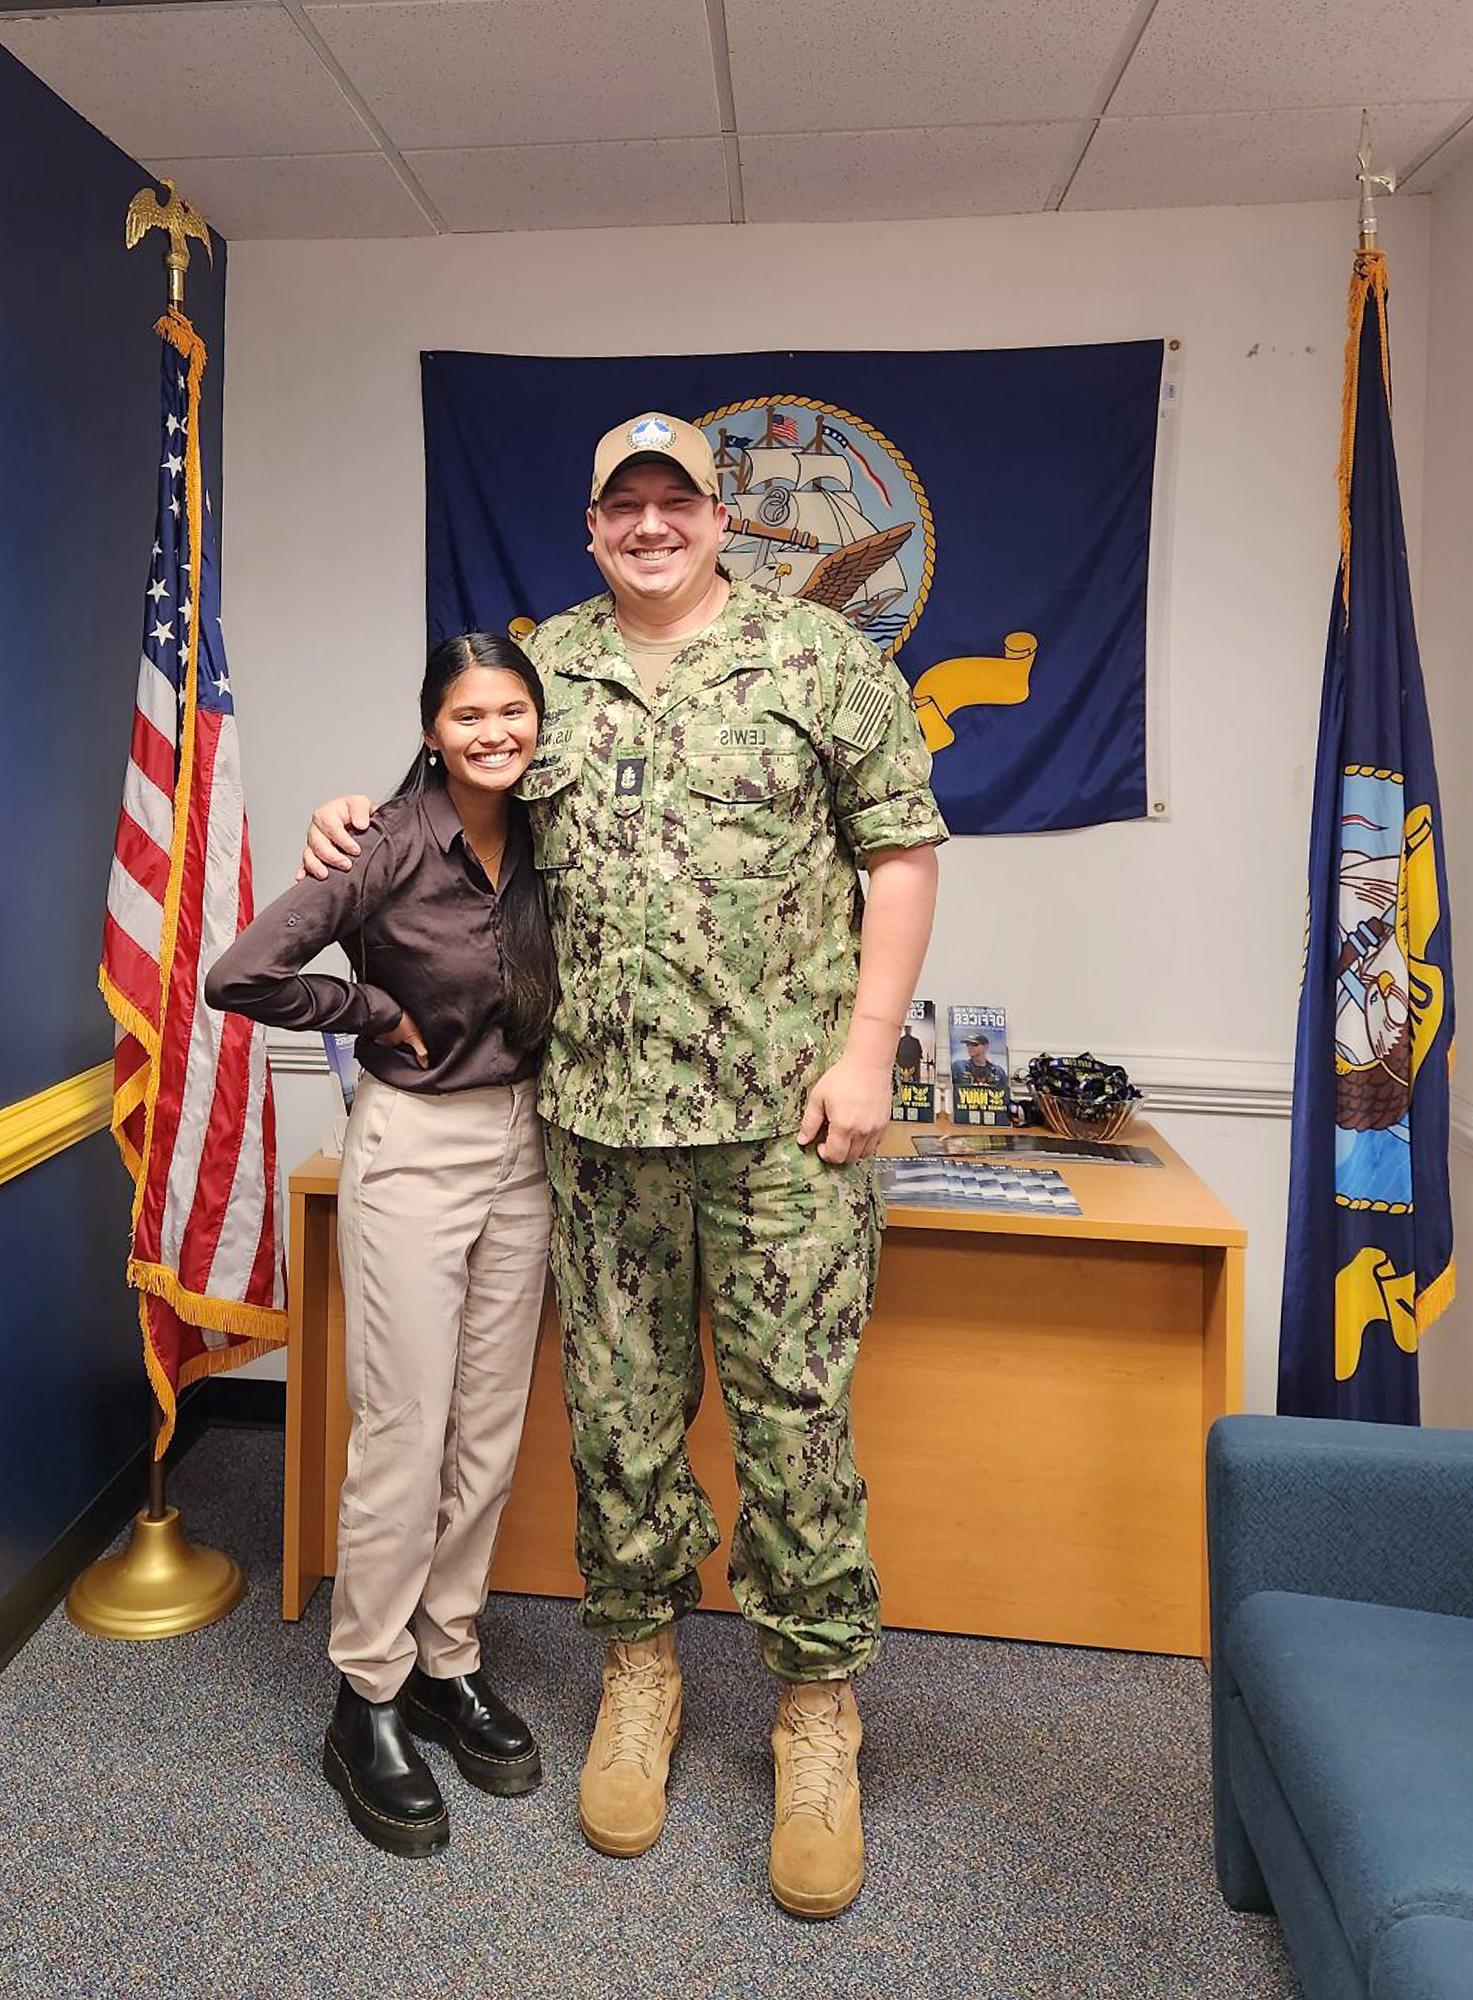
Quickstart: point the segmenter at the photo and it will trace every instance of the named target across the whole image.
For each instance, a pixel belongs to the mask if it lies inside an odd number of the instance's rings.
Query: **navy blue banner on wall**
[[[907,678],[934,759],[933,786],[953,833],[1042,831],[1146,816],[1146,591],[1164,347],[1162,341],[988,352],[829,352],[572,359],[439,352],[421,356],[426,442],[428,638],[540,620],[600,590],[583,525],[593,442],[618,420],[653,407],[700,423],[714,449],[732,525],[722,556],[731,573],[835,607],[891,654]]]

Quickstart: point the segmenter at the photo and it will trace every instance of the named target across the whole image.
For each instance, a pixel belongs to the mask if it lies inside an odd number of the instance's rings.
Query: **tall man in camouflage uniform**
[[[563,991],[540,1084],[555,1212],[553,1264],[564,1336],[564,1384],[573,1436],[583,1620],[608,1635],[602,1702],[580,1788],[581,1825],[602,1852],[636,1855],[658,1839],[682,1703],[673,1622],[699,1600],[698,1566],[720,1539],[684,1444],[703,1390],[697,1307],[705,1298],[742,1496],[729,1559],[732,1590],[782,1685],[773,1737],[777,1786],[769,1881],[784,1907],[815,1917],[847,1908],[864,1879],[857,1764],[861,1731],[851,1681],[879,1643],[878,1597],[851,1437],[850,1383],[873,1291],[882,1219],[869,1163],[889,1120],[892,1058],[929,935],[943,825],[928,787],[929,761],[899,672],[834,612],[729,581],[716,560],[727,520],[709,447],[694,427],[656,413],[615,428],[595,452],[589,545],[611,591],[541,625],[528,645],[548,692],[538,755],[522,780],[558,952]],[[346,800],[318,813],[318,853],[351,847],[343,822],[366,817],[367,800]]]

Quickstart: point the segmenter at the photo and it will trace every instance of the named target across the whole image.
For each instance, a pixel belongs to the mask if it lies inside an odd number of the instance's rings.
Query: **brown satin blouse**
[[[467,843],[459,817],[444,785],[433,785],[420,795],[392,799],[375,811],[350,869],[297,883],[256,918],[218,959],[206,978],[207,1003],[279,1027],[356,1033],[359,1062],[375,1077],[409,1091],[434,1094],[521,1081],[535,1073],[537,1054],[508,1045],[500,1026],[504,992],[500,899]],[[385,1045],[374,1038],[395,1027],[405,1010],[419,1027],[431,1060],[422,1071],[407,1048]],[[360,976],[352,978],[301,969],[329,944],[342,943]],[[503,886],[515,869],[532,866],[523,831],[514,831],[501,864]]]

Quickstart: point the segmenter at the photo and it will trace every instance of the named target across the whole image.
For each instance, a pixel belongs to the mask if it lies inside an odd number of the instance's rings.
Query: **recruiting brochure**
[[[1010,1122],[1006,1017],[1005,1009],[985,1006],[953,1006],[948,1009],[952,1122],[959,1125],[1006,1125]]]
[[[1160,1168],[1162,1163],[1155,1151],[1143,1146],[998,1130],[947,1134],[943,1137],[915,1136],[911,1143],[917,1156],[969,1159],[1011,1156],[1027,1163],[1051,1161],[1078,1162]]]
[[[995,1212],[1024,1212],[1079,1216],[1083,1210],[1057,1169],[1041,1167],[1017,1168],[1008,1164],[937,1158],[882,1158],[879,1163],[879,1183],[888,1203],[895,1206],[957,1208]]]
[[[934,1002],[914,1000],[910,1005],[896,1049],[892,1077],[892,1121],[927,1123],[934,1121],[936,1112],[936,1011]]]

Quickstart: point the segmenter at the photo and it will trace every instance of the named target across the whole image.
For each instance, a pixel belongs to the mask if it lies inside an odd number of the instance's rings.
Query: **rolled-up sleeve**
[[[910,701],[908,686],[895,666],[857,636],[846,649],[836,690],[836,709],[830,726],[836,817],[846,841],[859,862],[876,851],[940,845],[949,835],[929,785],[931,759]]]
[[[261,913],[218,958],[205,977],[205,999],[212,1008],[238,1013],[267,1024],[298,1030],[320,1029],[374,1036],[393,1030],[402,1016],[402,1006],[380,986],[326,973],[305,974],[300,969],[328,946],[355,932],[391,892],[395,875],[392,843],[378,830],[363,835],[362,851],[347,871],[334,870],[325,882],[306,877]]]

